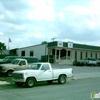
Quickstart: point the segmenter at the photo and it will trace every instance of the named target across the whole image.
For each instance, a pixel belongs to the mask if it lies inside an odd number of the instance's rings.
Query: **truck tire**
[[[64,75],[60,75],[58,79],[58,83],[61,84],[65,84],[66,82],[66,77]]]
[[[7,71],[6,75],[9,77],[13,76],[12,75],[13,70],[8,70],[10,71]]]
[[[26,81],[26,85],[27,87],[31,87],[35,86],[36,80],[33,78],[28,78]]]

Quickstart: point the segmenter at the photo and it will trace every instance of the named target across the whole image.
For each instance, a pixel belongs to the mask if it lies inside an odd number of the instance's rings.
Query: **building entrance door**
[[[68,54],[68,58],[70,58],[71,54],[71,50],[70,52],[69,50],[67,56]]]
[[[67,50],[63,49],[61,51],[61,59],[66,59],[66,51]]]

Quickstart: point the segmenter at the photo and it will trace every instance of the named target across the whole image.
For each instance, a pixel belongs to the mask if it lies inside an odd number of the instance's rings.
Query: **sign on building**
[[[68,42],[68,48],[73,48],[73,42]]]
[[[60,47],[63,47],[63,42],[59,41],[58,40],[58,45],[56,46]]]

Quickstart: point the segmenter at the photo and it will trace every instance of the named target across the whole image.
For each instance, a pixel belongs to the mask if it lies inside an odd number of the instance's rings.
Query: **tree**
[[[43,41],[42,44],[47,44],[47,41]]]
[[[5,43],[0,42],[0,50],[6,50],[6,48]]]

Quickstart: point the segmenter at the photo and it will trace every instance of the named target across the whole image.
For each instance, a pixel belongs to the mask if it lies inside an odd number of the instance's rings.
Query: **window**
[[[25,56],[25,51],[22,51],[21,54],[21,56]]]
[[[43,64],[41,70],[49,70],[50,68],[48,64]]]
[[[71,51],[68,51],[68,55],[70,58]]]
[[[97,60],[97,53],[95,53],[95,57]]]
[[[18,64],[21,65],[26,65],[25,61],[22,61]]]
[[[86,58],[88,57],[87,54],[88,56],[88,52],[86,52]]]
[[[92,53],[91,51],[90,57],[92,57]]]
[[[9,58],[7,55],[3,60],[3,61],[7,61]]]
[[[19,62],[20,61],[15,59],[10,63],[17,65]]]
[[[34,56],[34,55],[33,51],[30,51],[30,56]]]
[[[82,61],[82,52],[80,52],[80,58]]]
[[[29,68],[29,69],[38,70],[40,69],[41,65],[42,64],[32,64]]]
[[[77,51],[75,51],[75,59],[77,59]]]

